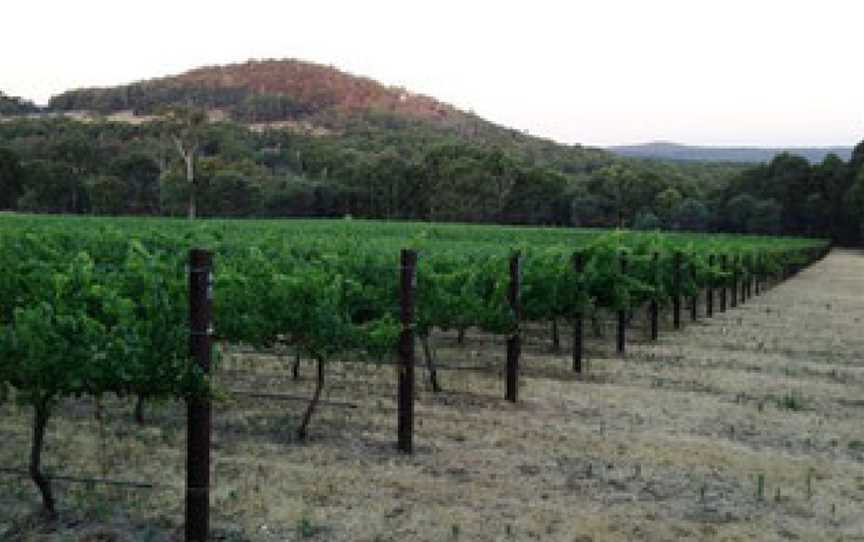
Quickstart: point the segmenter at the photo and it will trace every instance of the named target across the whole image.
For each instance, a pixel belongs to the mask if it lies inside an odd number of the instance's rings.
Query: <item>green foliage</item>
[[[791,391],[785,394],[777,399],[777,407],[783,409],[795,411],[799,411],[804,409],[804,399],[800,392]]]
[[[19,156],[25,168],[41,160],[48,165],[20,176],[20,190],[3,206],[38,212],[228,216],[346,216],[547,225],[619,226],[632,224],[637,211],[665,191],[703,200],[714,187],[720,186],[741,169],[726,165],[680,164],[618,159],[603,150],[560,144],[497,125],[434,100],[314,64],[288,60],[256,62],[195,70],[183,75],[111,88],[72,90],[51,99],[50,112],[89,111],[91,122],[80,123],[61,118],[20,119],[0,125],[0,140]],[[141,123],[104,122],[103,114],[136,113]],[[172,113],[195,110],[200,120],[207,112],[214,123],[184,122],[192,117]],[[208,160],[216,169],[198,171]]]
[[[709,229],[714,221],[710,211],[705,203],[695,198],[686,198],[677,205],[672,211],[670,218],[670,225],[673,229],[689,231],[705,231]]]
[[[16,203],[21,191],[21,183],[22,171],[19,157],[13,151],[0,147],[0,209],[12,209],[16,207]]]
[[[638,234],[622,231],[590,233],[583,230],[470,227],[458,225],[356,221],[200,221],[53,218],[1,215],[0,224],[0,396],[34,407],[43,428],[52,408],[64,397],[108,394],[179,398],[212,393],[208,379],[188,357],[188,305],[186,255],[189,246],[208,247],[215,253],[214,324],[218,340],[259,346],[289,344],[313,356],[321,369],[315,397],[320,397],[325,362],[343,354],[378,360],[393,353],[400,332],[398,250],[407,246],[418,250],[416,326],[421,336],[434,329],[476,327],[497,334],[511,334],[518,324],[508,298],[511,280],[508,263],[513,252],[520,253],[523,318],[532,321],[559,320],[601,309],[628,310],[652,299],[663,301],[673,294],[689,295],[706,284],[778,269],[784,264],[806,262],[825,246],[823,241],[750,237]],[[708,254],[732,255],[728,272],[707,264]],[[574,272],[574,251],[582,256],[582,272]],[[676,254],[680,254],[680,282],[674,281]],[[303,434],[316,401],[312,402],[304,417]]]
[[[438,101],[319,65],[292,60],[270,60],[194,70],[181,75],[110,88],[73,90],[51,98],[50,112],[89,111],[93,122],[81,123],[61,118],[14,119],[0,124],[0,143],[17,157],[20,171],[10,175],[8,164],[14,161],[0,151],[0,207],[37,212],[158,215],[354,217],[573,226],[649,227],[651,212],[665,229],[816,236],[846,243],[860,242],[862,217],[855,184],[864,163],[862,145],[857,146],[848,162],[830,154],[819,164],[785,153],[749,170],[742,164],[620,158],[602,150],[561,144],[499,126]],[[121,112],[149,115],[194,110],[195,116],[169,114],[167,118],[138,117],[143,123],[102,122],[99,115]],[[0,95],[0,115],[39,112],[32,104]]]
[[[633,224],[633,229],[636,230],[649,231],[661,229],[662,224],[660,219],[652,212],[647,210],[643,210],[638,213],[635,218]]]
[[[856,180],[863,168],[854,151],[851,160],[845,164],[837,155],[828,155],[821,163],[812,165],[802,158],[784,154],[779,155],[770,162],[744,171],[719,193],[720,204],[724,212],[720,218],[718,226],[725,231],[771,234],[777,233],[829,237],[836,242],[848,244],[859,243],[861,236],[862,212],[856,207],[855,188]]]
[[[853,440],[849,442],[848,447],[851,450],[859,452],[864,451],[864,441],[860,440]]]

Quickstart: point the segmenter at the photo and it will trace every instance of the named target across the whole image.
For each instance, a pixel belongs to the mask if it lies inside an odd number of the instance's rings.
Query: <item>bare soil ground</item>
[[[548,326],[530,326],[524,353],[524,374],[518,405],[505,403],[501,370],[441,372],[445,393],[431,394],[421,371],[414,456],[395,452],[394,368],[335,362],[328,367],[326,399],[359,407],[322,406],[313,421],[309,442],[299,444],[292,435],[305,403],[243,398],[224,399],[215,407],[213,525],[217,540],[562,540],[864,540],[864,414],[863,254],[835,249],[829,257],[745,305],[694,324],[686,318],[683,332],[664,331],[656,344],[644,340],[644,329],[633,329],[626,357],[614,356],[612,331],[589,341],[590,374],[580,379],[569,370],[569,352],[550,353]],[[156,482],[160,488],[139,489],[56,481],[62,512],[59,522],[45,526],[34,513],[39,501],[29,480],[0,473],[0,540],[173,540],[182,534],[185,429],[184,408],[174,403],[151,406],[145,427],[133,425],[129,401],[107,401],[105,421],[96,422],[90,402],[68,401],[50,424],[45,458],[50,471],[78,476]],[[226,388],[309,396],[315,369],[305,362],[299,383],[290,379],[290,356],[238,353],[226,356],[219,382]],[[504,339],[469,332],[464,346],[456,344],[455,334],[441,333],[435,339],[441,364],[504,366]],[[29,437],[29,413],[9,405],[0,407],[0,466],[24,467]]]

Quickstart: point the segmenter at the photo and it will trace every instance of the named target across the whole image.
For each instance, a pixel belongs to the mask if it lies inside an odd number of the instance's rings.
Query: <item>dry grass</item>
[[[590,341],[591,375],[581,380],[570,374],[568,353],[549,354],[547,330],[532,326],[525,351],[525,375],[517,406],[504,402],[500,372],[451,371],[440,374],[446,393],[432,394],[424,384],[417,403],[416,454],[407,458],[395,452],[394,368],[334,362],[328,369],[327,399],[356,403],[357,409],[322,407],[313,421],[310,440],[303,445],[292,438],[303,403],[241,399],[220,402],[215,415],[213,525],[224,540],[681,540],[863,540],[864,460],[864,365],[861,360],[864,301],[858,287],[864,271],[864,260],[859,253],[838,251],[793,279],[738,308],[647,343],[637,329],[625,359],[612,355],[614,335]],[[53,530],[35,521],[36,494],[26,480],[0,475],[0,538],[36,540],[161,540],[178,537],[182,520],[184,422],[179,404],[155,405],[144,429],[129,423],[132,405],[118,401],[108,405],[108,419],[100,427],[87,403],[69,402],[51,424],[46,459],[52,470],[120,479],[157,481],[175,489],[134,490],[56,483],[65,514]],[[308,395],[314,367],[304,363],[301,382],[290,380],[287,357],[239,354],[225,358],[224,387]],[[448,333],[435,338],[442,363],[504,364],[502,339],[470,333],[463,347]],[[6,465],[24,463],[28,435],[27,414],[8,405],[0,409],[0,459]],[[760,476],[764,481],[763,496],[756,495]]]

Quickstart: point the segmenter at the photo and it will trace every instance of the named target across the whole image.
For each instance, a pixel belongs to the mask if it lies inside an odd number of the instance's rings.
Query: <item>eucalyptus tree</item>
[[[203,130],[209,121],[205,110],[191,106],[174,106],[167,110],[163,122],[164,131],[173,143],[184,164],[185,170],[185,177],[189,186],[188,219],[194,219],[197,215],[197,198],[200,186],[195,174],[195,166],[196,158],[201,150]]]

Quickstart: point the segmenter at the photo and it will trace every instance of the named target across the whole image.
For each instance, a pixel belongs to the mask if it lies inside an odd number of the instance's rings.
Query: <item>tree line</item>
[[[737,164],[685,163],[623,159],[601,151],[565,146],[534,138],[507,137],[502,130],[479,137],[462,129],[448,129],[375,110],[343,120],[341,130],[321,135],[281,129],[252,130],[235,122],[208,122],[203,116],[190,132],[179,132],[177,117],[139,124],[100,121],[80,122],[63,118],[13,119],[0,123],[0,208],[30,212],[185,216],[193,196],[198,215],[235,217],[346,216],[391,219],[667,229],[826,236],[848,244],[859,241],[861,207],[864,202],[864,146],[859,145],[848,163],[833,155],[814,165],[799,157],[780,155],[769,163],[750,168]],[[178,135],[194,136],[195,146],[186,156],[178,145]]]

